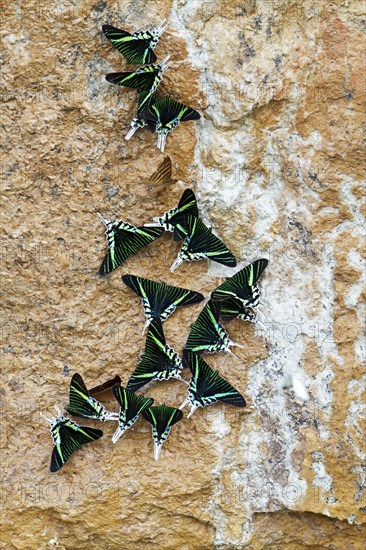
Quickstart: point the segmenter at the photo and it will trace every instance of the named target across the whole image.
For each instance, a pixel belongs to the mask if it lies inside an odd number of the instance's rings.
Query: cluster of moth
[[[265,259],[258,259],[239,271],[215,289],[190,329],[182,357],[167,343],[162,324],[179,307],[202,302],[205,296],[197,292],[129,274],[122,275],[122,281],[141,298],[146,320],[143,334],[147,328],[145,350],[137,366],[124,388],[119,377],[88,390],[80,374],[74,374],[70,382],[68,412],[73,416],[105,421],[117,422],[118,426],[112,438],[114,444],[134,424],[140,415],[151,424],[154,443],[154,458],[158,459],[163,444],[170,432],[172,426],[183,418],[182,409],[188,405],[191,409],[187,418],[198,408],[220,401],[240,407],[247,406],[244,397],[202,359],[201,353],[231,352],[231,346],[240,346],[230,339],[224,325],[236,318],[254,323],[261,323],[260,292],[257,282],[269,262]],[[179,204],[141,227],[119,219],[111,221],[98,214],[105,227],[107,251],[99,269],[99,275],[104,277],[124,263],[126,259],[152,243],[165,232],[172,232],[174,241],[184,241],[170,269],[174,271],[182,262],[209,259],[232,268],[237,265],[234,255],[200,218],[195,194],[190,188],[183,192]],[[125,85],[131,81],[140,93],[137,117],[133,120],[128,137],[138,128],[146,124],[155,128],[159,135],[159,145],[164,149],[166,134],[182,120],[188,120],[184,113],[198,113],[168,98],[156,99],[154,92],[161,79],[166,60],[155,66],[156,57],[153,50],[166,25],[162,25],[150,31],[140,31],[133,34],[105,25],[102,30],[115,47],[132,63],[149,63],[148,66],[133,73],[118,73],[106,76],[108,80]],[[51,472],[58,471],[79,447],[102,437],[102,430],[79,425],[62,413],[56,405],[57,417],[45,418],[50,425],[54,446],[51,459]],[[188,395],[179,409],[165,404],[154,406],[154,399],[135,394],[142,387],[151,382],[176,378],[188,385]],[[171,161],[167,156],[152,177],[151,183],[159,187],[171,181]],[[119,412],[109,412],[101,402],[106,392],[112,393],[119,406]],[[182,378],[181,371],[187,367],[192,375],[189,383]],[[180,111],[173,120],[173,113],[179,107]]]
[[[108,82],[137,90],[138,94],[137,111],[136,115],[131,122],[131,127],[125,139],[129,140],[139,128],[149,127],[151,131],[156,131],[158,135],[157,146],[163,153],[168,133],[172,131],[182,121],[196,120],[200,118],[200,114],[195,110],[175,100],[171,96],[160,97],[156,91],[163,78],[163,74],[171,64],[169,55],[160,62],[156,64],[157,58],[153,50],[167,27],[164,21],[160,26],[151,29],[138,31],[130,33],[110,25],[103,25],[103,32],[112,45],[123,55],[129,64],[146,65],[134,71],[109,73],[105,76]]]

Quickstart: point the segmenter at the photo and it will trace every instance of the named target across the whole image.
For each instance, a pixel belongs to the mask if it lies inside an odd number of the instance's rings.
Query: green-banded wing
[[[183,413],[178,409],[174,407],[169,407],[164,404],[159,406],[154,406],[147,409],[142,413],[144,419],[148,421],[155,429],[158,437],[161,438],[166,439],[167,433],[173,425],[180,421],[183,417]]]
[[[69,396],[69,404],[66,408],[67,411],[75,416],[83,417],[88,416],[95,416],[96,410],[88,400],[90,396],[89,392],[86,387],[80,374],[75,373],[72,378],[70,383]]]
[[[185,306],[200,302],[204,299],[203,295],[197,292],[182,288],[168,285],[132,275],[124,275],[122,278],[123,282],[128,286],[139,296],[148,303],[151,317],[159,317],[165,320],[168,310],[172,313],[176,307]]]
[[[174,241],[178,241],[186,237],[188,233],[187,221],[188,217],[194,218],[198,217],[198,208],[196,198],[194,192],[190,189],[186,189],[182,195],[175,213],[170,217],[169,222],[174,227],[173,236]]]
[[[113,390],[114,395],[119,404],[121,408],[125,413],[125,422],[129,422],[131,420],[136,416],[141,414],[145,409],[152,406],[154,399],[150,398],[145,398],[141,396],[138,396],[127,388],[119,387],[114,387]]]
[[[195,110],[175,100],[168,96],[157,100],[150,106],[147,117],[155,122],[159,121],[162,126],[167,126],[174,121],[182,121],[197,120],[201,118],[200,114]]]
[[[252,298],[253,292],[252,288],[256,283],[268,264],[268,259],[259,259],[245,267],[229,278],[211,294],[211,298],[214,300],[222,300],[230,297],[239,298],[243,300],[249,300]]]
[[[147,64],[154,63],[157,58],[150,46],[150,39],[142,39],[129,33],[129,32],[119,29],[110,25],[103,25],[102,29],[104,34],[111,43],[126,59],[128,63],[135,64]]]
[[[133,72],[122,72],[110,73],[106,75],[106,80],[111,83],[131,88],[137,90],[140,94],[144,92],[150,92],[154,84],[156,74],[152,71],[137,72],[135,71]],[[140,103],[144,100],[139,100]]]
[[[51,460],[50,471],[55,472],[61,469],[74,452],[84,444],[91,442],[100,438],[104,434],[101,430],[85,427],[78,427],[78,429],[72,428],[63,422],[59,427],[59,432],[61,443],[55,446],[52,453]]]
[[[191,329],[186,343],[185,350],[196,351],[194,352],[209,351],[216,351],[217,346],[219,346],[229,340],[225,330],[219,321],[220,313],[220,307],[218,303],[213,302],[210,300],[204,307],[194,323],[191,325]]]
[[[182,367],[182,364],[179,357],[172,348],[166,346],[166,342],[160,318],[154,318],[150,324],[147,335],[146,340],[145,350],[138,365],[128,381],[127,388],[132,391],[136,391],[154,379],[166,379],[177,374]]]
[[[103,260],[98,273],[103,277],[121,265],[126,259],[135,254],[142,248],[148,245],[154,241],[164,233],[164,228],[159,227],[149,228],[143,226],[135,228],[135,231],[118,231],[115,237],[115,246],[109,249]]]
[[[201,218],[189,216],[186,221],[186,225],[188,233],[188,237],[187,250],[193,257],[197,254],[203,253],[207,258],[230,267],[235,267],[237,264],[235,257],[220,239],[212,233],[212,230],[206,226]]]
[[[140,92],[138,97],[137,108],[138,116],[144,116],[144,114],[148,109],[150,104],[153,100],[154,96],[154,92],[153,90],[152,92],[150,88]]]
[[[256,322],[257,316],[255,313],[246,307],[244,305],[242,301],[236,298],[231,298],[221,301],[221,319],[227,323],[239,317],[241,319],[245,321]]]
[[[234,405],[238,407],[246,407],[246,402],[243,396],[232,386],[207,364],[198,354],[190,352],[186,352],[185,356],[185,360],[192,374],[190,389],[192,393],[192,399],[204,406],[217,400]]]

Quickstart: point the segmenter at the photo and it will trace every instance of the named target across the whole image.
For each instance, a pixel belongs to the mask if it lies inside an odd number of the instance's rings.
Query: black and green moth
[[[183,412],[174,407],[169,407],[164,404],[159,406],[154,406],[147,409],[142,413],[143,418],[152,424],[152,432],[154,443],[154,456],[155,460],[158,460],[162,446],[168,437],[172,426],[178,422],[183,418]]]
[[[205,306],[192,326],[186,343],[185,350],[198,353],[201,352],[207,353],[224,352],[234,355],[230,350],[230,346],[237,346],[243,348],[240,344],[234,343],[229,337],[220,321],[220,304],[211,300]]]
[[[112,438],[114,445],[127,429],[131,428],[138,418],[146,408],[150,407],[155,400],[151,398],[145,398],[137,395],[128,389],[119,386],[113,387],[113,393],[120,406],[120,411],[118,417],[119,425]]]
[[[168,60],[170,56],[168,56],[159,63],[140,68],[135,71],[110,73],[106,75],[106,80],[111,83],[131,88],[137,90],[139,94],[137,107],[138,109],[138,113],[143,114],[144,110],[147,109],[150,104],[151,98],[162,80],[164,71],[172,64]],[[151,104],[151,105],[155,105],[155,101]],[[153,120],[151,124],[155,124]]]
[[[198,407],[204,407],[219,401],[243,408],[247,405],[243,396],[223,378],[219,375],[218,371],[214,371],[198,354],[191,352],[185,352],[184,357],[184,364],[189,367],[192,375],[188,391],[188,396],[179,409],[183,409],[188,404],[192,408],[187,418],[191,416]]]
[[[144,312],[147,318],[144,331],[155,317],[160,318],[163,322],[174,312],[177,307],[186,306],[200,302],[204,299],[203,295],[197,292],[183,288],[172,286],[133,275],[127,274],[122,277],[122,281],[134,291],[137,295],[141,297]]]
[[[237,262],[234,256],[219,238],[213,234],[211,229],[205,225],[201,218],[192,216],[188,216],[184,223],[188,234],[180,250],[176,259],[173,263],[170,269],[172,272],[181,264],[185,261],[190,262],[205,259],[209,259],[229,267],[235,267]]]
[[[93,397],[91,397],[80,374],[75,373],[72,378],[70,383],[69,398],[69,404],[66,408],[67,411],[74,416],[96,419],[102,421],[115,420],[118,418],[118,414],[109,412],[106,409],[98,400]]]
[[[176,378],[186,382],[181,377],[180,373],[183,368],[182,362],[176,351],[171,346],[167,345],[160,318],[154,318],[150,324],[146,338],[145,350],[137,367],[128,381],[127,388],[132,391],[136,391],[153,380],[167,380],[170,378]]]
[[[211,295],[211,300],[221,300],[229,298],[237,298],[243,303],[245,307],[249,307],[255,310],[257,309],[260,301],[260,291],[257,282],[263,272],[268,264],[268,259],[259,259],[245,267],[229,278],[221,285],[214,290]]]
[[[145,228],[144,226],[138,227],[118,219],[113,222],[105,218],[98,212],[99,217],[104,224],[106,228],[105,232],[108,246],[108,251],[103,260],[99,270],[99,276],[105,276],[122,264],[126,259],[135,254],[141,249],[154,241],[164,233],[164,229],[160,227],[150,228]]]
[[[158,26],[154,28],[146,30],[139,30],[133,33],[128,32],[107,24],[102,26],[103,33],[111,43],[126,59],[128,63],[135,64],[147,64],[154,63],[157,58],[153,51],[163,33],[167,28],[166,19]]]
[[[51,458],[50,471],[55,472],[61,469],[69,459],[73,453],[83,445],[96,440],[103,436],[102,430],[80,426],[68,418],[63,415],[59,407],[55,405],[57,413],[57,417],[48,418],[44,417],[49,424],[52,438],[54,443],[54,447]]]
[[[158,134],[157,146],[163,153],[164,151],[168,133],[174,130],[181,121],[197,120],[201,118],[200,114],[195,110],[175,100],[168,96],[163,97],[165,98],[158,99],[150,104],[146,114],[146,118],[156,125],[156,131]]]
[[[178,241],[184,238],[188,235],[187,222],[188,215],[194,219],[198,217],[198,208],[196,198],[194,192],[190,189],[186,189],[183,193],[177,207],[171,209],[163,214],[159,217],[154,217],[153,219],[155,223],[145,224],[145,227],[156,227],[156,225],[161,226],[167,231],[173,232],[173,237],[174,241]]]

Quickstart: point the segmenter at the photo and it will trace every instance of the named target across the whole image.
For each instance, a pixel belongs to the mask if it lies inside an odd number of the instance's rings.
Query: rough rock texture
[[[363,1],[211,1],[187,0],[28,1],[7,3],[4,9],[3,119],[6,130],[3,158],[2,275],[3,286],[1,426],[2,508],[1,548],[10,549],[228,549],[363,549],[365,509],[362,428],[364,410],[362,368],[366,347],[361,333],[364,310],[362,221],[366,206],[362,203],[364,167],[361,145],[362,108],[365,73],[363,64],[365,20]],[[261,285],[268,305],[265,333],[238,321],[229,326],[229,334],[246,348],[237,350],[238,360],[220,354],[207,360],[245,394],[249,405],[246,411],[218,405],[196,412],[192,418],[175,426],[158,463],[153,460],[150,427],[141,420],[114,446],[110,443],[115,424],[104,424],[105,437],[76,454],[59,474],[48,473],[52,441],[40,412],[51,413],[54,402],[66,403],[70,375],[80,371],[89,386],[118,374],[126,381],[143,349],[143,316],[139,301],[121,282],[121,274],[129,272],[200,290],[207,295],[229,271],[202,261],[184,265],[172,275],[168,270],[178,248],[167,234],[103,281],[95,275],[105,249],[104,233],[95,211],[141,224],[173,205],[188,184],[196,190],[203,216],[245,265],[260,256],[271,260]],[[123,139],[134,111],[135,92],[118,89],[105,81],[104,74],[127,66],[100,33],[103,22],[134,29],[158,23],[166,16],[170,26],[156,50],[160,59],[170,52],[174,65],[166,74],[163,88],[203,112],[201,122],[182,124],[167,140],[178,184],[158,195],[148,187],[148,178],[164,157],[155,147],[156,135],[140,131],[128,144]],[[168,341],[181,351],[190,325],[200,310],[200,305],[177,311],[164,325]],[[185,398],[187,388],[176,380],[151,386],[146,393],[167,404],[179,405]],[[288,373],[307,386],[310,399],[304,402],[282,384]]]

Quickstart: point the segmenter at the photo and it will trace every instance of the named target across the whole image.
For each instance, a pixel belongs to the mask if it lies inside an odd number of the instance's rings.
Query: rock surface
[[[364,168],[361,146],[362,109],[365,72],[363,63],[365,19],[362,1],[347,2],[226,0],[207,2],[196,0],[47,2],[25,1],[5,5],[3,89],[3,117],[7,134],[3,156],[2,277],[3,285],[1,426],[2,510],[1,549],[211,549],[363,549],[365,512],[364,481],[365,456],[362,438],[365,343],[362,332],[365,296],[362,263],[364,256],[362,225],[366,207],[362,204]],[[144,320],[140,303],[121,282],[122,273],[133,273],[201,291],[207,296],[229,272],[217,264],[184,264],[172,275],[168,269],[179,248],[167,234],[101,281],[96,274],[105,249],[104,232],[95,212],[141,225],[173,205],[187,186],[195,188],[204,218],[239,258],[242,266],[262,256],[271,260],[261,284],[267,304],[266,333],[238,321],[229,326],[230,337],[246,346],[236,352],[239,360],[223,355],[208,356],[208,362],[245,394],[249,405],[245,411],[216,404],[175,425],[158,462],[153,461],[150,426],[141,419],[115,446],[110,441],[116,425],[106,422],[102,440],[79,451],[58,475],[48,472],[52,441],[40,412],[51,414],[53,403],[66,404],[70,377],[80,372],[89,387],[119,373],[125,383],[145,345],[141,332]],[[202,112],[201,122],[181,124],[169,137],[167,147],[178,183],[157,195],[147,181],[164,157],[155,147],[156,136],[142,130],[128,143],[123,140],[134,112],[135,93],[114,87],[103,79],[107,72],[123,70],[126,64],[100,33],[103,22],[134,29],[158,23],[166,16],[170,25],[156,49],[159,59],[170,53],[175,65],[166,72],[163,89]],[[202,307],[198,305],[178,311],[164,324],[168,342],[181,351],[190,326]],[[177,380],[149,386],[145,393],[172,406],[183,402],[187,388]],[[289,375],[308,389],[309,401],[303,401],[282,384]]]

